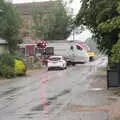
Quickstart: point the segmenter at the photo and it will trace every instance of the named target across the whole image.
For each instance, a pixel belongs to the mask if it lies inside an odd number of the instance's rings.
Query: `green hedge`
[[[26,70],[26,66],[22,60],[22,59],[16,56],[6,55],[1,55],[0,58],[0,75],[3,77],[9,78],[13,77],[17,75],[25,75]],[[17,59],[17,63],[16,61]],[[19,63],[21,64],[18,64]]]

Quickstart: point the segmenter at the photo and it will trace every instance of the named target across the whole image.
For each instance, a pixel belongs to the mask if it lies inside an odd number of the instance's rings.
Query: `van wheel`
[[[52,69],[48,68],[48,72],[49,71]]]
[[[65,65],[64,69],[67,69],[67,65]]]
[[[71,66],[75,66],[76,65],[75,62],[70,63],[73,65]]]
[[[92,61],[94,61],[94,57],[90,57],[89,59],[90,63]]]
[[[69,61],[67,61],[67,66],[70,66],[71,64],[71,62]]]

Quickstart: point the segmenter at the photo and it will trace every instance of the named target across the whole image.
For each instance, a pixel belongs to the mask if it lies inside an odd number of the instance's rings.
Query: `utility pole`
[[[77,26],[73,25],[73,42],[75,42],[75,31],[76,27]]]
[[[73,41],[75,41],[75,26],[73,29]]]

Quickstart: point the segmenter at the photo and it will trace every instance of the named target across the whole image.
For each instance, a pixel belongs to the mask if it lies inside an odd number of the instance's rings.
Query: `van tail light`
[[[63,60],[58,61],[61,62],[63,62]]]
[[[52,63],[54,61],[48,60],[49,63]]]
[[[48,60],[48,62],[53,62],[49,60]]]
[[[55,62],[63,62],[63,60],[55,61],[48,60],[48,62],[52,62],[50,63]]]

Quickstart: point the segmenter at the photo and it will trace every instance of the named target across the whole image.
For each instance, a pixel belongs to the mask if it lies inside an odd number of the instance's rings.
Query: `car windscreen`
[[[59,57],[51,57],[53,58],[49,58],[49,60],[54,61],[58,61],[62,59]]]

